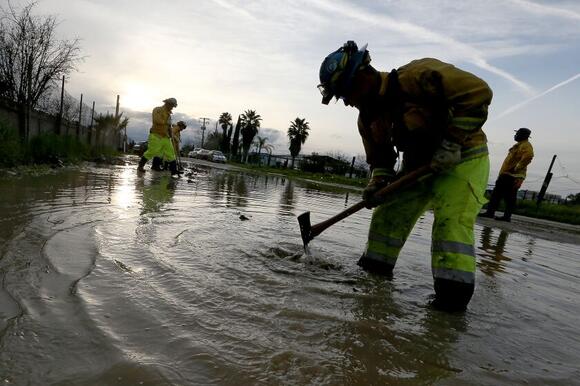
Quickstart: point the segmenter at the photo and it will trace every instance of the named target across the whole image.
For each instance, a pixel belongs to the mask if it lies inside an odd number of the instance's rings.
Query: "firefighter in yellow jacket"
[[[153,109],[152,116],[152,125],[148,139],[148,148],[139,162],[138,172],[145,172],[144,167],[148,160],[157,157],[162,160],[168,161],[172,177],[176,178],[179,176],[177,168],[175,152],[170,138],[171,120],[172,109],[177,106],[177,102],[175,98],[168,98],[163,101],[163,105]]]
[[[177,155],[179,154],[181,138],[181,131],[185,130],[187,127],[186,123],[183,121],[178,121],[176,124],[172,125],[171,132],[172,130],[172,141],[175,153]]]
[[[428,209],[433,209],[434,219],[432,231],[431,261],[435,293],[434,306],[451,311],[465,309],[473,294],[475,277],[474,223],[478,213],[485,201],[484,195],[489,173],[489,161],[485,135],[482,130],[492,98],[492,92],[486,82],[472,74],[436,59],[428,58],[416,60],[388,73],[376,71],[370,64],[370,56],[365,46],[360,49],[350,40],[342,47],[327,56],[321,66],[319,88],[323,96],[322,103],[327,104],[334,97],[342,99],[347,106],[353,106],[359,110],[358,126],[372,174],[363,196],[369,208],[374,207],[366,249],[358,262],[365,270],[391,275],[400,252],[416,221]],[[396,178],[394,169],[399,153],[403,153],[401,173],[406,173],[424,165],[430,165],[435,172],[431,178],[424,179],[387,202],[379,202],[373,194]]]
[[[532,160],[534,155],[533,148],[529,140],[531,130],[527,128],[520,128],[515,132],[514,139],[517,143],[509,149],[508,154],[503,163],[494,187],[486,212],[480,216],[493,218],[502,198],[505,202],[505,210],[502,217],[495,217],[496,220],[505,221],[509,222],[517,201],[517,192],[525,179],[526,175],[527,167]]]

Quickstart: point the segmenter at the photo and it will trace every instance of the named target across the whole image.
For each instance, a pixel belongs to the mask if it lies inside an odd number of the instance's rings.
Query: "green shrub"
[[[0,120],[0,166],[13,166],[22,162],[22,153],[19,135],[17,129],[13,127],[3,120]]]
[[[58,160],[65,162],[73,163],[88,159],[90,154],[90,150],[88,146],[82,143],[73,137],[69,136],[60,136],[53,133],[43,133],[31,139],[27,145],[27,158],[36,163],[53,163]]]

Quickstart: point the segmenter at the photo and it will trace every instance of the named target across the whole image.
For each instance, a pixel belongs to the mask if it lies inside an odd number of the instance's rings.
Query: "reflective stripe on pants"
[[[462,162],[449,171],[441,173],[435,177],[421,182],[390,198],[386,203],[375,208],[371,222],[365,256],[394,266],[402,247],[420,216],[428,209],[433,209],[434,219],[432,233],[432,269],[434,277],[466,283],[474,283],[475,265],[474,237],[473,230],[476,217],[486,200],[484,195],[489,173],[489,160],[486,154],[482,156]]]

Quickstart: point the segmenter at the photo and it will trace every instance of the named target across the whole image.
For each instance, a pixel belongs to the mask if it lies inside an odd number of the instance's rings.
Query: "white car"
[[[226,163],[227,160],[223,153],[221,151],[213,150],[210,155],[209,160],[213,162],[224,163]]]
[[[195,154],[194,158],[205,160],[211,160],[211,151],[206,149],[198,149],[198,150]]]
[[[194,148],[193,150],[188,153],[188,157],[192,158],[196,158],[197,154],[201,148]]]

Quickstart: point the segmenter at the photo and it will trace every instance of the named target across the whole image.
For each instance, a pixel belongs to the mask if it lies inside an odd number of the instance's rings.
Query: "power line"
[[[567,169],[562,163],[559,158],[557,159],[559,168],[562,169],[563,174],[562,178],[565,178],[579,185],[580,185],[580,182],[570,176]]]

